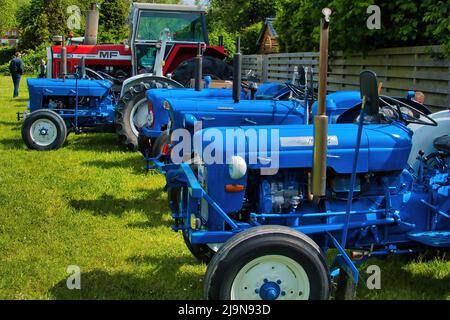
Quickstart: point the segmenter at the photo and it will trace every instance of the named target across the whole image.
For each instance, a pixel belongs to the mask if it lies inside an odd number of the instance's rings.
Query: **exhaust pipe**
[[[240,37],[237,38],[236,47],[236,52],[234,56],[234,60],[233,65],[234,68],[233,73],[233,99],[235,103],[239,103],[241,98],[242,73],[242,59],[241,50]]]
[[[67,74],[67,49],[65,45],[65,40],[63,36],[62,41],[61,53],[60,70],[60,75],[64,80]]]
[[[319,85],[318,108],[318,113],[314,118],[314,144],[313,167],[313,190],[312,190],[314,201],[317,203],[326,193],[326,181],[327,159],[328,135],[328,117],[326,113],[327,76],[328,66],[328,49],[329,27],[331,9],[325,7],[322,11],[325,17],[321,22],[320,50],[319,75]]]
[[[80,61],[80,67],[79,65],[80,75],[80,79],[85,79],[86,77],[86,68],[85,57],[82,57]]]
[[[90,8],[87,13],[86,23],[85,36],[84,44],[89,45],[96,45],[97,43],[98,32],[99,18],[99,11],[97,10],[97,6],[95,3],[91,3]]]
[[[195,91],[201,91],[202,73],[203,75],[202,64],[202,48],[201,43],[198,43],[198,52],[195,62],[196,60],[195,77]]]

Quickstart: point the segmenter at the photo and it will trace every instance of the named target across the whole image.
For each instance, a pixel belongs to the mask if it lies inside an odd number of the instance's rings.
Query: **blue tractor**
[[[208,299],[261,299],[265,300],[286,299],[329,299],[331,292],[331,277],[339,274],[336,298],[353,298],[359,274],[355,263],[348,254],[347,249],[361,251],[364,257],[416,252],[429,248],[448,249],[450,244],[449,215],[450,200],[449,159],[450,146],[449,131],[450,118],[448,113],[429,115],[398,99],[379,95],[376,75],[368,70],[361,73],[361,104],[342,113],[330,124],[325,102],[327,64],[326,54],[321,57],[318,107],[312,115],[314,124],[239,126],[237,137],[244,137],[242,149],[235,149],[229,154],[229,141],[220,138],[236,127],[211,127],[195,132],[194,138],[202,142],[194,147],[195,163],[166,164],[154,159],[155,166],[165,173],[175,231],[182,231],[191,253],[209,263],[204,282],[204,296]],[[321,27],[321,49],[326,48],[330,10],[324,10],[325,18]],[[254,150],[265,140],[252,141],[254,132],[276,137],[266,141],[266,148]],[[327,262],[326,255],[330,248],[338,253],[331,263]],[[416,137],[414,132],[427,132],[427,137]],[[233,146],[239,145],[237,139],[231,141]],[[420,150],[412,155],[411,150]],[[213,140],[203,138],[215,136]]]
[[[268,83],[258,86],[256,77],[249,75],[243,83],[241,76],[233,82],[233,90],[226,88],[209,88],[211,81],[211,77],[205,77],[205,89],[201,89],[202,60],[200,48],[196,60],[195,89],[183,89],[177,88],[148,90],[146,94],[148,106],[149,121],[140,131],[138,137],[138,149],[145,156],[150,158],[159,155],[168,144],[168,127],[170,119],[169,114],[173,114],[172,104],[182,107],[185,111],[190,110],[190,117],[198,116],[200,120],[207,112],[209,116],[216,111],[218,116],[226,117],[228,124],[232,125],[247,112],[259,112],[267,115],[272,112],[257,110],[259,106],[248,103],[248,100],[287,100],[292,97],[288,85],[281,83]],[[237,72],[242,73],[241,64],[240,44],[238,40],[234,64]],[[233,104],[234,114],[221,112],[227,109],[223,106],[215,110],[217,104]],[[295,69],[291,83],[292,87],[297,81],[301,84],[303,80],[297,78],[299,74],[298,69]],[[183,127],[187,124],[172,124],[171,129]],[[272,102],[258,103],[272,109]],[[245,90],[237,90],[240,86]],[[240,100],[247,100],[240,104]],[[279,112],[286,113],[286,109]],[[215,124],[209,122],[210,126]]]
[[[117,98],[111,91],[113,84],[108,80],[62,79],[27,79],[29,94],[29,113],[25,113],[22,128],[22,138],[26,145],[31,149],[43,151],[58,149],[63,145],[70,132],[80,133],[93,130],[98,131],[115,132],[114,125]]]

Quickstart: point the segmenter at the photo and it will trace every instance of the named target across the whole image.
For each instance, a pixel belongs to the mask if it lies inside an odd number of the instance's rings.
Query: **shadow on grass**
[[[123,152],[127,151],[126,147],[120,144],[116,134],[92,133],[87,134],[77,135],[70,135],[66,144],[66,148],[70,150],[81,151],[111,152]]]
[[[435,300],[446,299],[450,296],[449,277],[443,279],[439,279],[427,274],[414,274],[404,268],[412,260],[405,256],[400,256],[396,257],[390,257],[382,261],[375,259],[371,260],[362,268],[360,268],[360,274],[361,278],[358,287],[357,295],[358,299],[370,299],[409,300],[428,299]],[[379,265],[381,269],[381,290],[371,290],[367,289],[366,284],[368,278],[371,274],[365,272],[367,265]]]
[[[14,139],[0,139],[0,149],[9,150],[25,150],[27,149],[24,143],[21,138],[18,138]]]
[[[167,204],[167,200],[161,187],[161,189],[152,190],[142,194],[140,198],[136,199],[118,199],[106,194],[94,200],[74,200],[70,201],[70,206],[79,211],[83,210],[91,212],[94,215],[105,216],[110,215],[117,216],[121,216],[126,212],[132,211],[139,212],[143,212],[147,217],[149,221],[128,224],[128,227],[135,228],[150,228],[162,226],[171,226],[173,222],[162,219],[164,218],[162,217],[170,212]]]
[[[50,289],[50,293],[54,299],[87,299],[91,300],[100,299],[105,299],[114,300],[121,299],[125,300],[132,299],[162,300],[171,299],[175,300],[184,299],[201,299],[203,274],[183,271],[179,272],[181,267],[187,265],[197,265],[194,259],[190,257],[152,257],[148,256],[143,258],[137,257],[132,257],[126,260],[140,271],[133,273],[127,273],[123,272],[113,273],[109,273],[102,270],[96,270],[85,273],[81,272],[81,290],[69,290],[65,278]],[[142,271],[144,267],[146,271]]]
[[[143,157],[138,156],[135,158],[127,159],[115,161],[109,161],[99,160],[84,162],[81,164],[90,167],[94,167],[107,170],[120,168],[127,169],[132,168],[135,174],[145,174],[146,172],[145,168],[146,164]]]
[[[0,125],[5,126],[11,126],[16,128],[20,128],[21,124],[21,122],[17,121],[0,121]]]

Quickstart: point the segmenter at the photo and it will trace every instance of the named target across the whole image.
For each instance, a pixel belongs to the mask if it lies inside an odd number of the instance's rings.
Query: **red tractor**
[[[145,93],[150,88],[177,88],[188,87],[195,74],[195,60],[199,44],[203,47],[203,74],[219,80],[232,80],[232,67],[225,63],[226,54],[223,46],[210,46],[206,25],[206,7],[202,6],[169,5],[161,4],[133,3],[129,17],[131,33],[128,43],[119,45],[103,44],[96,44],[99,14],[94,4],[88,12],[86,32],[83,44],[73,44],[66,46],[62,43],[48,49],[48,77],[57,78],[75,72],[75,68],[84,62],[89,78],[111,80],[114,84],[114,88],[120,100],[116,111],[116,130],[122,142],[132,150],[136,150],[138,133],[148,120],[149,116]]]

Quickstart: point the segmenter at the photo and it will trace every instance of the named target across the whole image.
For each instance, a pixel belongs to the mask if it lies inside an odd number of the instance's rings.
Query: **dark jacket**
[[[47,73],[47,67],[44,63],[44,65],[40,64],[39,67],[39,78],[45,78]]]
[[[14,58],[10,63],[9,69],[12,75],[21,75],[25,72],[24,67],[23,61],[19,58]]]

